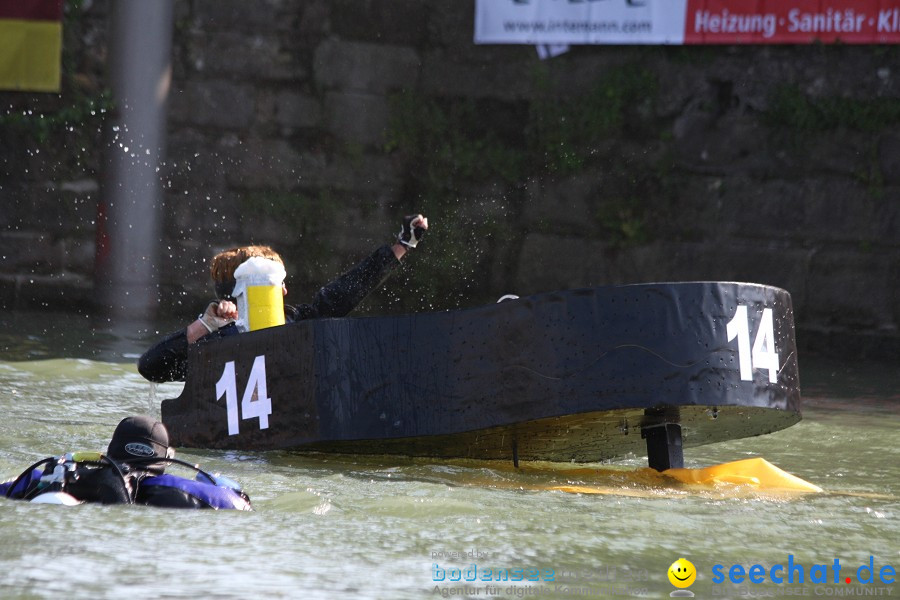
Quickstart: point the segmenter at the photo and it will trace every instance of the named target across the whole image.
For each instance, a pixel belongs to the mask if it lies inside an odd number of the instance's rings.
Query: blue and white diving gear
[[[107,455],[95,452],[76,452],[43,459],[30,466],[16,479],[0,484],[0,493],[2,497],[60,504],[78,504],[82,502],[138,504],[176,508],[202,508],[252,510],[250,499],[233,480],[205,472],[196,465],[174,458],[174,452],[168,445],[168,434],[163,424],[148,417],[128,417],[120,422],[110,443]],[[163,472],[172,463],[197,471],[197,477],[193,480]]]

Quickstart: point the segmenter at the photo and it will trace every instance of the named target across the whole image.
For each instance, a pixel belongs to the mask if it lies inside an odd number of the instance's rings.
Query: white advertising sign
[[[486,44],[683,44],[687,0],[476,0],[475,31],[475,43]]]

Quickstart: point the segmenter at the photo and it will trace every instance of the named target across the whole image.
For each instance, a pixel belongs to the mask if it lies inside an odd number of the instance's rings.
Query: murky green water
[[[806,411],[802,423],[774,435],[688,450],[688,466],[701,466],[758,455],[826,489],[824,494],[774,500],[733,488],[702,492],[647,486],[627,474],[645,462],[636,457],[615,463],[623,473],[587,482],[619,490],[617,495],[578,495],[544,489],[569,482],[564,465],[541,465],[517,473],[508,464],[270,453],[181,451],[178,456],[232,476],[251,494],[255,513],[162,510],[145,507],[84,505],[70,508],[0,500],[0,598],[371,598],[516,597],[571,598],[628,596],[663,598],[675,589],[665,576],[671,562],[684,555],[698,568],[698,580],[689,588],[698,597],[900,595],[900,585],[879,582],[879,568],[900,568],[900,376],[897,365],[816,361],[800,357]],[[40,458],[73,450],[102,450],[120,417],[157,410],[159,399],[178,395],[181,384],[166,384],[154,390],[136,372],[132,363],[145,342],[135,327],[117,335],[91,319],[23,314],[0,318],[0,479],[12,477]],[[789,555],[806,570],[804,583],[732,584],[726,577],[732,564],[771,566],[787,563]],[[484,581],[487,569],[536,569],[539,582]],[[856,569],[874,556],[875,582],[860,586]],[[813,564],[828,565],[828,584],[811,582]],[[713,566],[722,564],[726,580],[716,585]],[[839,583],[832,583],[835,558],[842,566]]]

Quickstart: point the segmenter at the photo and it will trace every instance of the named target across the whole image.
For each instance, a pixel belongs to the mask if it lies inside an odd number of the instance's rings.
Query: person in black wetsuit
[[[238,317],[237,308],[231,295],[235,285],[234,271],[244,261],[255,256],[282,262],[281,257],[268,246],[248,246],[224,251],[212,258],[211,273],[215,286],[217,300],[209,304],[203,314],[185,328],[171,334],[146,351],[138,360],[138,370],[143,377],[154,382],[182,381],[186,378],[188,346],[199,341],[239,333],[234,323]],[[290,322],[318,318],[333,318],[346,316],[370,293],[382,284],[410,248],[415,248],[428,228],[427,219],[420,214],[405,216],[396,244],[380,247],[355,267],[320,289],[311,303],[285,307],[285,321]]]
[[[207,473],[195,466],[176,459],[164,424],[146,416],[131,416],[120,421],[110,441],[106,455],[94,452],[78,452],[44,459],[25,470],[18,478],[0,484],[0,497],[37,501],[48,499],[57,504],[76,504],[82,502],[93,502],[105,504],[140,504],[171,508],[203,508],[251,510],[249,497],[232,480]],[[165,473],[166,467],[174,462],[183,465],[199,473],[194,480]]]

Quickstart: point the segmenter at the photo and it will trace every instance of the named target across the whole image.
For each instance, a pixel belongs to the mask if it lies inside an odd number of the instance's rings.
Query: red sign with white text
[[[787,2],[783,0],[688,0],[684,44],[806,44],[814,42],[859,44],[900,43],[900,3],[896,0],[794,0]]]

